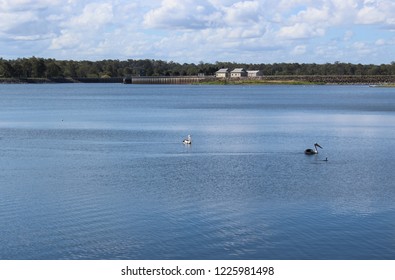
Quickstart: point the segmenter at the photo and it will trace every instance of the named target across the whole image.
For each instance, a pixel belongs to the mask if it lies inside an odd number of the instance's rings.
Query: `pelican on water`
[[[192,144],[192,140],[190,135],[188,135],[186,139],[183,140],[183,144]]]
[[[317,147],[322,148],[320,149],[324,149],[317,143],[314,144],[314,149],[306,149],[305,152],[306,155],[313,155],[318,154],[318,152]]]

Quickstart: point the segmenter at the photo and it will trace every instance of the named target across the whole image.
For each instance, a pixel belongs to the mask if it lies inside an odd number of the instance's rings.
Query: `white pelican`
[[[320,149],[324,149],[317,143],[314,144],[314,149],[306,149],[305,152],[306,155],[313,155],[318,154],[318,152],[317,147],[322,148]]]
[[[186,139],[183,140],[183,144],[192,144],[192,140],[190,135],[188,135]]]

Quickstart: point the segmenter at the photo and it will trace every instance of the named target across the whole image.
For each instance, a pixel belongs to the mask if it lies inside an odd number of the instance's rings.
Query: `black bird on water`
[[[320,149],[324,149],[317,143],[314,144],[314,149],[306,149],[304,153],[307,155],[313,155],[318,154],[318,152],[317,147],[322,148]]]

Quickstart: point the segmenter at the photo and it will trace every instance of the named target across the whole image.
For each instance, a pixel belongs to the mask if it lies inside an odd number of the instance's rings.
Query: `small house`
[[[229,68],[221,68],[223,69],[219,69],[216,73],[216,77],[219,78],[227,78],[229,77],[229,73],[230,73],[228,69]]]
[[[248,72],[247,70],[248,76],[249,77],[262,77],[263,75],[263,74],[262,70],[249,70]]]
[[[231,78],[234,78],[247,77],[247,71],[243,68],[237,68],[232,71],[231,72]]]

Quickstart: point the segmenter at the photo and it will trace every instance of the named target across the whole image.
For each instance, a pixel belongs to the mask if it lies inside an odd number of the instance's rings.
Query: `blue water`
[[[357,86],[188,86],[98,84],[55,85],[0,85],[0,259],[395,259],[395,89]],[[302,152],[317,142],[324,148],[317,155],[307,156]],[[181,143],[187,134],[192,134],[193,144],[187,147]]]

